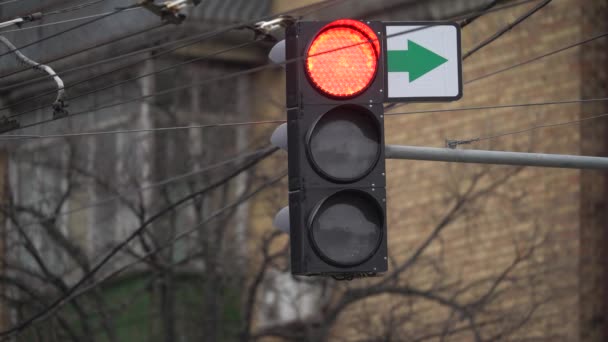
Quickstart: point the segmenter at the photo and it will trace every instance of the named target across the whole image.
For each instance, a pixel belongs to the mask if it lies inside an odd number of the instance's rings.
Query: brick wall
[[[514,336],[529,338],[602,341],[601,332],[589,332],[589,324],[601,324],[599,296],[602,292],[603,269],[597,267],[604,254],[599,253],[605,240],[601,229],[605,224],[605,202],[605,178],[601,173],[554,169],[526,168],[514,174],[511,180],[483,200],[473,204],[471,212],[466,213],[443,232],[439,243],[432,250],[447,270],[447,277],[470,282],[497,275],[516,257],[516,253],[538,243],[532,259],[514,273],[528,282],[497,301],[496,308],[506,314],[525,311],[532,294],[547,301],[535,311],[528,324]],[[577,48],[465,86],[463,99],[457,103],[442,105],[433,104],[404,106],[402,110],[463,107],[573,99],[605,95],[605,40],[592,46]],[[449,207],[451,190],[463,188],[475,173],[484,169],[479,166],[423,162],[390,161],[388,165],[390,218],[389,227],[391,251],[405,257],[430,231],[443,211]],[[441,146],[445,139],[468,139],[524,129],[535,125],[562,122],[602,113],[601,105],[567,105],[410,115],[387,119],[387,143],[432,146]],[[464,62],[464,77],[466,81],[583,39],[602,30],[595,22],[607,12],[595,1],[557,0],[500,39]],[[601,120],[584,124],[555,127],[485,141],[461,148],[470,148],[596,155],[605,153],[605,125]],[[524,12],[524,6],[486,16],[463,30],[463,52]],[[488,169],[493,178],[513,168],[495,166]],[[424,273],[411,275],[409,280],[423,284],[429,280]],[[579,314],[581,321],[571,319]],[[441,321],[446,317],[435,315]],[[465,340],[472,336],[459,336]]]

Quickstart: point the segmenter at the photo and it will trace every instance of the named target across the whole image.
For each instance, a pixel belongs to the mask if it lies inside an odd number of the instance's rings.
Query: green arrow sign
[[[448,61],[447,59],[421,46],[410,40],[408,40],[408,50],[391,50],[387,51],[388,63],[388,72],[409,72],[409,82],[412,82],[438,67]]]

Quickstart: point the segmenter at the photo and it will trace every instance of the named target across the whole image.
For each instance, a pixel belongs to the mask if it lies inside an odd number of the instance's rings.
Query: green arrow
[[[445,63],[447,59],[425,48],[410,40],[408,40],[408,50],[390,50],[387,52],[388,60],[388,72],[409,72],[409,82],[412,82]]]

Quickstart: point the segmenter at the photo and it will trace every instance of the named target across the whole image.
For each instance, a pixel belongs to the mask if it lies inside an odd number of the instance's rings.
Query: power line
[[[208,79],[203,81],[188,85],[168,89],[151,94],[142,96],[112,104],[102,106],[71,114],[70,116],[74,116],[89,113],[97,110],[104,109],[145,99],[174,92],[193,87],[197,87],[206,84],[217,81],[236,77],[257,72],[260,71],[273,68],[290,63],[296,62],[305,58],[312,57],[337,51],[366,43],[368,42],[363,42],[342,47],[326,51],[313,55],[296,57],[276,64],[264,65],[246,70],[241,71]],[[428,25],[417,28],[395,33],[387,36],[387,38],[401,35],[426,29],[432,25]],[[56,119],[51,119],[20,127],[23,128],[28,128],[53,121]],[[33,110],[15,114],[9,117],[12,117],[20,116],[41,108],[37,108]],[[475,12],[474,14],[462,17],[464,18],[471,17],[480,14]],[[495,8],[490,10],[493,11],[499,10],[502,8]],[[92,91],[87,94],[93,93]]]
[[[497,40],[503,35],[527,19],[535,13],[547,5],[547,4],[553,0],[544,0],[542,3],[538,4],[522,15],[518,17],[515,21],[500,29],[491,36],[474,47],[462,56],[462,61],[463,61],[486,46]],[[481,14],[464,20],[461,24],[461,28],[466,26],[481,16]],[[402,106],[404,104],[392,103],[385,106],[384,109],[386,110]],[[497,1],[493,1],[485,7],[489,11],[493,9]],[[511,8],[514,4],[509,7],[505,6],[504,8]],[[515,5],[520,5],[524,3],[519,3]]]
[[[173,44],[184,41],[190,41],[186,43],[156,54],[108,71],[78,82],[65,88],[67,88],[122,70],[127,69],[132,66],[136,66],[145,61],[156,58],[187,46],[192,45],[206,39],[209,39],[225,32],[248,25],[248,22],[243,24],[237,24],[216,30],[210,31],[197,36],[191,37],[176,41],[170,42],[154,47],[141,50],[135,53],[130,53],[122,56],[126,57],[149,50],[150,51],[156,50],[162,46]],[[338,3],[346,1],[347,0],[334,0],[328,1],[323,6],[314,6],[311,10],[311,6],[304,6],[298,9],[294,9],[278,14],[281,15],[305,9],[309,10],[300,15],[306,15],[330,6],[333,6]],[[49,93],[43,93],[0,108],[0,110],[8,109],[12,106],[39,98]],[[201,60],[204,58],[200,57],[187,62],[181,63],[175,66],[176,67]],[[32,81],[45,79],[47,77],[40,77],[36,79],[23,82],[17,85],[23,85],[32,83]],[[226,52],[254,43],[249,42],[240,46],[229,48],[222,52]],[[12,117],[19,116],[39,109],[43,109],[44,107],[37,108],[11,116]],[[92,63],[96,65],[109,60],[116,60],[119,58],[115,57],[104,61],[100,61]],[[0,88],[0,91],[14,88],[15,85],[7,87]],[[251,22],[256,22],[267,19],[265,17]],[[71,71],[84,68],[83,66],[71,69]],[[129,81],[143,77],[141,76],[118,84],[125,83]],[[2,76],[0,78],[9,76],[18,72],[15,72],[11,74]],[[54,60],[55,61],[67,57],[65,56]],[[59,74],[67,73],[65,70]],[[110,86],[102,89],[104,90],[110,88]],[[171,69],[171,66],[165,70]],[[88,67],[93,66],[91,63]]]
[[[60,115],[68,115],[64,108],[65,108],[65,98],[66,96],[63,81],[50,66],[36,62],[26,56],[15,47],[10,40],[0,35],[0,42],[4,44],[10,50],[14,51],[18,61],[30,66],[30,69],[43,72],[52,77],[57,86],[57,96],[55,100],[52,104],[54,118]],[[51,93],[55,93],[54,89]]]
[[[285,64],[292,63],[309,56],[300,56],[277,64],[265,65],[229,74],[211,78],[203,81],[188,85],[166,89],[155,93],[134,98],[116,103],[102,106],[72,114],[71,116],[84,114],[95,111],[125,104],[161,95],[164,95],[192,87],[198,87],[209,83],[253,73]],[[581,45],[608,35],[608,33],[601,34],[550,52],[522,63],[518,63],[514,65],[478,78],[480,79],[494,75],[500,72],[504,72],[541,59],[577,46]],[[21,128],[26,128],[50,122],[55,120],[51,119],[24,126]],[[412,31],[410,30],[406,32],[399,32],[392,35],[400,35]],[[472,80],[464,84],[475,82],[477,80]],[[322,53],[331,53],[333,50]],[[349,46],[342,48],[348,48]]]
[[[199,40],[190,42],[161,53],[138,61],[119,68],[108,71],[98,75],[94,78],[128,68],[131,66],[137,65],[142,62],[150,59],[158,57],[186,46],[188,46],[198,42]],[[520,2],[511,4],[494,9],[488,9],[484,11],[475,13],[473,15],[478,17],[483,14],[517,6],[536,0],[525,0]],[[45,77],[40,77],[33,80],[22,82],[16,85],[13,85],[8,87],[0,88],[0,91],[11,89],[15,87],[32,83],[33,81],[45,79]],[[17,103],[0,108],[2,110],[9,108],[14,105],[35,99],[49,93],[46,93],[33,98],[29,98],[18,102]],[[302,14],[302,16],[319,10],[327,6],[333,6],[333,3],[328,3],[327,5],[320,8],[315,8],[306,13]],[[70,70],[82,69],[84,67],[77,67]],[[132,56],[134,53],[129,53],[124,57]],[[70,86],[70,87],[84,82],[84,80]],[[285,12],[283,13],[288,13],[297,10],[297,9]],[[199,39],[206,39],[212,37],[203,37]],[[159,49],[162,45],[155,47]],[[188,40],[191,38],[187,38],[182,40]],[[111,58],[111,60],[116,60],[116,58]],[[68,71],[64,71],[59,74],[61,74]],[[93,65],[88,65],[89,68]],[[169,42],[172,43],[178,43],[176,42]],[[148,48],[143,50],[149,50]],[[214,32],[210,33],[213,34]],[[169,44],[162,44],[167,45]]]
[[[608,32],[604,32],[583,40],[563,47],[549,52],[544,54],[516,64],[510,66],[472,79],[464,82],[465,85],[505,72],[539,60],[570,49],[596,40],[604,37],[608,36]]]
[[[96,22],[112,16],[118,14],[128,8],[122,8],[111,12],[108,14],[94,19],[77,25],[70,28],[42,38],[27,44],[18,47],[18,49],[22,49],[38,44],[42,42],[56,37],[64,34],[78,29]],[[2,57],[8,55],[14,51],[8,51],[0,55]]]
[[[146,48],[136,51],[90,63],[64,70],[58,73],[61,75],[84,69],[88,69],[99,65],[124,59],[143,53],[154,52],[163,47],[186,41],[190,41],[187,43],[170,49],[139,60],[121,67],[96,75],[99,77],[105,75],[137,65],[148,60],[156,58],[176,50],[198,43],[203,40],[210,38],[209,36],[210,32],[205,32],[198,35],[164,43],[159,45]],[[49,78],[43,76],[0,88],[0,92],[7,91],[22,86],[31,84]],[[9,108],[11,106],[6,106],[1,109]]]
[[[481,17],[481,15],[477,15],[470,18],[464,19],[466,20],[461,21],[459,25],[461,29],[467,26],[476,20]],[[491,9],[497,5],[501,0],[491,0],[487,5],[482,8],[482,11],[485,11]]]
[[[36,139],[61,138],[78,137],[89,137],[105,135],[128,134],[150,132],[163,132],[181,130],[198,129],[222,127],[230,127],[254,125],[259,125],[280,123],[284,123],[286,120],[267,120],[265,121],[254,121],[244,122],[222,123],[195,125],[182,126],[162,127],[143,129],[117,130],[109,131],[87,132],[81,132],[46,135],[0,135],[0,140],[13,140]]]
[[[66,13],[83,9],[84,8],[92,6],[100,3],[107,0],[95,0],[87,3],[84,3],[65,8],[45,13],[43,14],[47,16],[52,15]]]
[[[514,21],[498,31],[491,36],[474,47],[462,56],[462,60],[465,60],[472,55],[484,47],[490,44],[515,27],[527,19],[550,3],[553,0],[545,0],[538,4],[524,14],[519,17]]]
[[[464,140],[449,140],[455,146],[474,143],[481,141],[494,139],[506,136],[519,134],[529,132],[540,129],[554,127],[572,125],[600,118],[607,117],[608,113],[604,113],[599,115],[588,117],[581,119],[570,121],[551,124],[537,125],[520,130],[507,132],[488,136]]]
[[[102,91],[146,77],[173,69],[188,64],[205,60],[211,57],[248,46],[258,42],[258,40],[253,40],[255,41],[248,42],[199,57],[192,59],[148,73],[140,75],[92,90],[67,99],[69,101]],[[118,70],[127,69],[131,66],[140,64],[140,61],[128,65],[84,79],[63,88],[64,89],[68,89],[80,84],[85,83],[98,78],[112,73]],[[51,92],[47,92],[28,98],[27,98],[1,108],[0,110],[3,110],[19,104],[32,101],[53,93]],[[18,117],[44,108],[47,106],[40,106],[35,108],[8,116],[8,118]],[[161,54],[168,53],[167,50]],[[157,58],[159,55],[155,55]]]
[[[502,105],[484,106],[466,107],[447,109],[438,109],[422,110],[402,112],[390,113],[385,113],[386,116],[401,115],[411,115],[416,114],[437,113],[450,112],[465,111],[480,110],[497,109],[510,108],[529,107],[534,106],[557,105],[572,104],[577,103],[600,102],[608,101],[608,98],[593,98],[589,99],[584,99],[562,100],[557,101],[537,102],[531,103],[509,104]]]
[[[165,43],[157,46],[146,48],[119,56],[106,59],[62,71],[58,74],[62,75],[69,72],[75,71],[126,58],[139,54],[154,51],[162,47],[193,39],[205,39],[205,37],[199,38],[207,33],[203,33],[203,34]],[[475,12],[475,16],[479,17],[480,15],[495,12],[533,2],[539,0],[523,0],[519,2],[514,2],[507,5],[496,8],[492,8],[482,11]],[[6,91],[16,87],[30,84],[46,78],[47,77],[40,77],[21,82],[13,85],[0,88],[0,91]],[[183,45],[165,52],[149,57],[137,62],[138,63],[151,59],[156,58],[163,54],[200,42],[197,40]],[[314,8],[304,13],[300,14],[300,16],[305,16],[311,13],[333,5],[332,1],[327,1],[326,5],[319,8]],[[318,3],[299,8],[286,11],[276,15],[283,15],[316,6]],[[248,24],[254,23],[257,21],[268,19],[266,18],[261,18]],[[141,7],[127,9],[124,11],[142,8]],[[345,0],[333,1],[334,2],[344,2]],[[458,20],[459,17],[454,17],[453,20]],[[11,31],[3,31],[6,32],[13,32],[18,30],[13,30]],[[131,66],[137,64],[133,63],[128,65]],[[247,25],[246,23],[240,26]],[[24,28],[20,30],[27,29],[28,28]]]
[[[494,76],[501,73],[509,71],[554,55],[599,39],[608,36],[608,32],[604,32],[583,40],[565,46],[538,56],[532,58],[522,62],[516,63],[510,66],[486,74],[472,79],[464,82],[464,86],[478,81],[487,78]],[[394,103],[389,105],[385,106],[385,109],[396,108],[406,105],[402,103]]]
[[[171,41],[158,45],[127,53],[120,56],[112,57],[59,72],[60,75],[70,72],[93,67],[98,65],[123,59],[139,54],[156,51],[160,48],[184,42],[189,42],[172,49],[140,60],[135,63],[128,64],[129,66],[136,65],[145,61],[156,58],[169,52],[189,46],[200,42],[203,40],[211,38],[222,33],[237,29],[240,29],[248,25],[254,24],[257,22],[270,19],[276,16],[286,15],[298,11],[306,11],[299,16],[304,16],[328,7],[334,6],[339,3],[352,0],[325,0],[320,2],[292,9],[276,14],[266,16],[246,22],[231,25],[211,31],[206,32],[177,40]],[[9,86],[0,88],[0,92],[9,90],[19,86],[25,85],[47,78],[45,77],[39,77],[34,79],[22,82]],[[117,71],[113,69],[111,72]]]
[[[52,59],[44,62],[46,64],[52,63],[60,60],[80,54],[89,51],[96,49],[100,47],[112,44],[116,42],[130,38],[162,27],[168,23],[164,22],[163,23],[146,28],[117,38],[112,39],[102,43],[92,45],[86,48],[75,51]],[[0,80],[8,77],[30,70],[28,69],[20,69],[0,76]],[[102,19],[108,15],[98,18],[98,19]],[[42,77],[43,80],[48,77]],[[110,12],[111,14],[116,12]]]
[[[186,173],[168,178],[162,180],[142,187],[128,187],[124,190],[132,191],[140,193],[169,184],[177,182],[187,178],[219,168],[245,159],[254,158],[262,153],[266,150],[263,148],[250,152],[240,154],[232,158],[190,171]],[[20,224],[24,227],[41,224],[47,221],[54,220],[60,217],[67,216],[79,212],[87,210],[104,205],[122,198],[123,197],[119,195],[107,197],[98,201],[92,202],[82,206],[67,211],[63,211],[55,215],[50,216],[43,220],[28,222]]]
[[[0,34],[19,32],[38,28],[59,25],[76,21],[100,17],[109,14],[113,12],[105,12],[103,13],[91,15],[80,17],[64,20],[43,24],[24,27],[10,30],[0,31]],[[142,7],[132,8],[126,9],[122,12],[129,12],[127,11],[142,9]]]

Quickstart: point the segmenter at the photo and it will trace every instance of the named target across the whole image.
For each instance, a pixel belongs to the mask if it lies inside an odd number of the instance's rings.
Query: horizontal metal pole
[[[445,148],[419,147],[412,146],[390,145],[386,145],[385,154],[387,159],[402,159],[436,161],[467,163],[494,164],[503,165],[515,165],[558,168],[589,169],[608,170],[608,158],[583,156],[551,154],[512,152],[477,150],[464,150]]]

